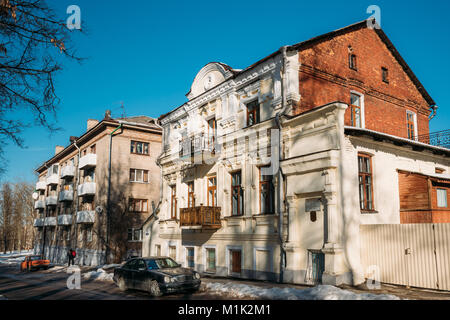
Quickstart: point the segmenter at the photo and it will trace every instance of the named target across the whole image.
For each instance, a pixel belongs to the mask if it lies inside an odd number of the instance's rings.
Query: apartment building
[[[87,131],[79,137],[70,136],[70,142],[67,147],[56,146],[54,156],[42,164],[36,171],[39,177],[34,194],[35,208],[39,213],[39,218],[35,220],[34,225],[38,230],[35,248],[36,253],[42,253],[53,262],[65,262],[68,249],[73,248],[77,253],[76,264],[95,265],[106,262],[121,261],[131,255],[140,255],[142,250],[142,223],[148,218],[159,199],[160,169],[155,161],[161,152],[161,142],[162,130],[153,118],[142,116],[112,119],[108,110],[101,121],[91,119],[87,121]]]
[[[368,275],[362,267],[360,249],[360,226],[375,224],[399,224],[411,222],[450,222],[448,199],[450,155],[447,132],[433,134],[429,132],[429,121],[436,115],[437,106],[382,30],[369,25],[374,21],[364,21],[294,45],[284,47],[242,70],[217,62],[208,63],[197,74],[187,95],[187,102],[159,118],[163,131],[162,152],[159,159],[162,169],[162,196],[155,215],[150,216],[144,224],[143,255],[169,255],[185,266],[206,274],[297,283],[360,284]]]

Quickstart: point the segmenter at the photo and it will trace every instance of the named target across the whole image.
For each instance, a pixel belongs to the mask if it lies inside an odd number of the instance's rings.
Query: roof
[[[436,104],[409,66],[381,28],[374,28],[374,30],[390,51],[414,84],[425,100],[430,106]],[[287,50],[303,50],[323,41],[326,41],[343,34],[361,29],[362,28],[366,28],[368,24],[368,20],[364,20],[353,24],[306,40],[293,45],[287,46]],[[226,64],[220,63],[222,66],[227,67],[233,72],[233,76],[229,79],[235,78],[240,75],[269,59],[281,53],[282,47],[276,51],[242,70],[233,69]],[[158,120],[165,118],[169,114],[183,106],[184,104],[160,116]]]

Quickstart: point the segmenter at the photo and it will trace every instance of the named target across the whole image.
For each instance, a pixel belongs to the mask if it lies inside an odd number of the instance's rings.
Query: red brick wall
[[[350,104],[350,90],[354,90],[364,94],[365,106],[365,128],[405,137],[407,136],[406,123],[406,108],[416,112],[419,135],[428,133],[428,104],[386,46],[373,29],[362,28],[300,50],[299,55],[300,65],[300,87],[301,101],[293,113],[297,114],[334,101],[341,101]],[[350,69],[348,65],[349,46],[353,48],[353,52],[357,57],[357,71]],[[382,81],[381,69],[383,66],[389,70],[389,85]],[[345,117],[346,125],[350,125],[350,114],[348,109]]]

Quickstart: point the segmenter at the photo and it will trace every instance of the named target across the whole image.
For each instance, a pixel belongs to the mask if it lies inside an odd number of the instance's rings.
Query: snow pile
[[[0,258],[9,258],[22,257],[24,256],[33,254],[33,250],[26,250],[22,251],[7,251],[7,253],[0,253]]]
[[[287,287],[283,288],[274,287],[270,288],[264,288],[245,284],[227,283],[213,283],[205,283],[206,290],[229,295],[233,297],[242,298],[268,299],[273,300],[399,300],[399,298],[393,295],[364,293],[358,294],[350,291],[341,289],[330,285],[319,285],[312,288],[300,289]]]
[[[96,271],[92,271],[84,273],[83,276],[85,279],[89,279],[103,281],[113,281],[113,274],[111,273],[107,273],[104,269],[100,268],[99,267]]]
[[[103,265],[96,267],[99,268],[100,268],[104,270],[108,270],[108,269],[121,267],[121,264],[106,264],[108,265]]]

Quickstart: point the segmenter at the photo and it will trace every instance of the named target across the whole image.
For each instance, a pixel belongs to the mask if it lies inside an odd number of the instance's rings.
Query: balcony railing
[[[38,219],[34,219],[34,223],[33,226],[36,227],[40,227],[44,226],[44,219],[42,218],[36,218]]]
[[[50,176],[46,178],[46,183],[47,185],[58,184],[59,182],[59,178],[58,174],[54,174],[50,175]]]
[[[78,196],[89,195],[95,195],[96,189],[96,183],[94,182],[86,182],[84,183],[79,185],[77,190]]]
[[[71,225],[72,223],[72,215],[68,214],[64,214],[66,215],[58,215],[57,219],[58,225]]]
[[[44,209],[45,207],[45,200],[37,200],[36,202],[35,200],[34,209]]]
[[[64,191],[60,191],[59,196],[59,201],[73,201],[73,190],[62,190]]]
[[[61,168],[61,178],[69,177],[73,177],[75,172],[75,167],[72,165],[68,165]]]
[[[431,145],[450,149],[450,129],[446,130],[431,133],[424,135],[420,135],[417,137],[417,141]]]
[[[96,162],[97,158],[96,154],[90,153],[92,154],[87,154],[79,159],[79,169],[84,169],[96,166]]]
[[[38,181],[36,184],[36,190],[45,190],[46,188],[46,181]]]
[[[209,136],[202,133],[188,137],[184,137],[179,143],[179,158],[185,160],[194,160],[190,158],[195,157],[195,163],[200,162],[206,161],[209,156],[209,158],[214,157],[215,149],[216,135],[211,135]]]
[[[81,224],[93,224],[95,221],[95,211],[79,211],[77,212],[76,223]]]
[[[56,224],[57,218],[55,217],[46,217],[44,221],[44,226],[56,226]]]
[[[184,208],[180,208],[180,227],[199,227],[207,229],[217,229],[221,228],[221,224],[220,215],[221,207],[198,206],[200,207]]]

